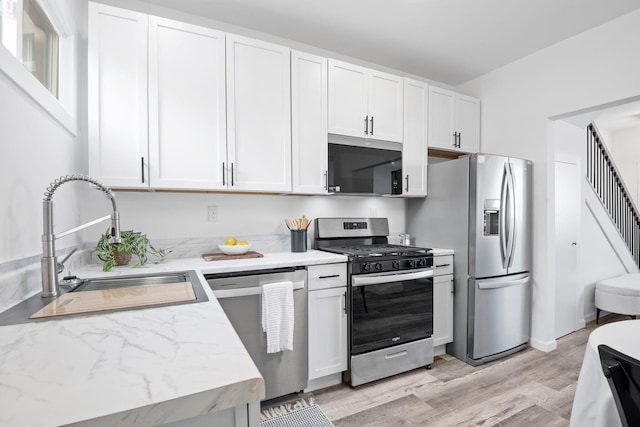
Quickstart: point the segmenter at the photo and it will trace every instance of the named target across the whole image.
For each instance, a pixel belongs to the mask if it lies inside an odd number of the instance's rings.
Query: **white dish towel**
[[[291,281],[266,284],[262,286],[262,330],[266,332],[267,344],[267,353],[276,353],[285,350],[293,350],[294,314],[293,285]]]

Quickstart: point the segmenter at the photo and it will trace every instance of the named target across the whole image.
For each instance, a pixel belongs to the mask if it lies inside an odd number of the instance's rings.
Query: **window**
[[[54,96],[58,97],[58,76],[59,38],[51,23],[38,4],[33,0],[24,0],[23,15],[22,46],[22,60],[23,64]]]
[[[0,35],[2,39],[2,43],[14,56],[20,60],[30,73],[34,76],[58,99],[59,77],[59,61],[60,39],[58,34],[37,0],[0,0],[2,4],[0,19]]]

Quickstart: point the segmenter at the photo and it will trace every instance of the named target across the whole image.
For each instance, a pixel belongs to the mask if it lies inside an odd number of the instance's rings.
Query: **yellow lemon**
[[[225,242],[225,245],[229,245],[230,246],[238,244],[236,238],[232,237],[228,237]]]
[[[237,245],[247,245],[249,244],[248,241],[244,240],[237,242]]]

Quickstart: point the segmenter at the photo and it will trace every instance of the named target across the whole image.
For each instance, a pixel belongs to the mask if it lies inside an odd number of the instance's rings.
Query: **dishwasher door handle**
[[[238,297],[245,296],[256,296],[262,294],[262,286],[252,286],[254,287],[249,287],[230,289],[214,290],[213,293],[217,299]],[[306,288],[305,287],[305,283],[302,281],[297,282],[293,282],[293,289],[294,291]]]

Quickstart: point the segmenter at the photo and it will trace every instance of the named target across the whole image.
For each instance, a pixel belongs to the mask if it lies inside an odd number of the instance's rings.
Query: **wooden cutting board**
[[[86,313],[118,309],[149,306],[170,303],[192,301],[196,299],[191,282],[178,282],[168,284],[146,285],[103,290],[72,292],[64,294],[31,316],[30,319],[49,317],[62,315]]]
[[[238,259],[259,258],[263,257],[263,254],[253,251],[249,251],[245,253],[238,255],[227,255],[223,253],[217,253],[203,254],[202,256],[205,261],[231,260]]]

